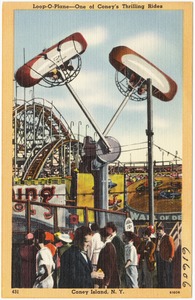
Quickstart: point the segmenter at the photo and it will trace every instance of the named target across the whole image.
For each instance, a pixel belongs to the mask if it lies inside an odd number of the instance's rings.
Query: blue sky
[[[109,54],[115,46],[127,46],[143,56],[171,77],[178,84],[178,92],[172,101],[165,103],[153,97],[153,121],[154,143],[168,152],[164,153],[164,160],[173,160],[174,158],[169,152],[173,154],[178,150],[178,156],[182,158],[182,101],[182,66],[183,28],[182,11],[176,10],[167,11],[163,10],[120,10],[115,11],[93,10],[82,11],[78,10],[69,11],[65,10],[51,11],[41,10],[16,10],[14,27],[15,37],[15,53],[14,57],[15,61],[14,69],[16,70],[24,63],[23,50],[25,48],[25,61],[30,60],[44,49],[49,47],[66,37],[75,32],[81,32],[89,45],[82,57],[82,68],[80,73],[71,84],[81,100],[85,105],[99,127],[103,131],[124,98],[115,85],[115,70],[109,62]],[[126,106],[112,128],[109,134],[118,140],[122,148],[122,152],[119,160],[123,162],[136,161],[147,161],[147,149],[134,150],[147,147],[147,137],[145,131],[147,127],[147,110],[146,101],[137,102],[129,100]],[[53,103],[68,122],[74,121],[73,131],[76,135],[78,131],[78,121],[82,122],[80,129],[81,135],[85,136],[86,126],[89,122],[65,86],[48,89],[36,85],[35,90],[35,96],[45,98]],[[154,146],[154,160],[162,160],[162,151]],[[94,129],[90,125],[86,133],[94,138]],[[32,87],[25,92],[28,100],[32,94]],[[23,90],[21,87],[18,91],[18,97],[23,97]]]

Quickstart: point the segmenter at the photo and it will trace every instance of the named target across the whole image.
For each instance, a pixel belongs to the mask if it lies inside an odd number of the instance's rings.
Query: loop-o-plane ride
[[[123,79],[119,80],[120,79],[116,80],[116,84],[122,94],[127,95],[129,91],[133,91],[135,95],[133,96],[131,100],[136,100],[138,101],[147,99],[143,95],[145,95],[146,87],[146,79],[151,77],[152,83],[152,95],[157,98],[163,101],[168,101],[172,100],[175,95],[177,90],[177,86],[175,82],[171,78],[150,62],[140,55],[131,49],[127,47],[123,46],[119,46],[112,49],[110,53],[109,58],[110,62],[116,70],[120,73],[124,75],[124,79],[128,80],[127,84],[123,83]]]
[[[177,84],[171,78],[142,56],[125,46],[119,46],[114,48],[113,48],[109,56],[110,63],[113,65],[117,72],[116,73],[115,81],[118,89],[125,97],[118,109],[103,133],[107,134],[115,121],[126,104],[129,100],[140,101],[147,100],[147,127],[146,134],[148,137],[148,177],[149,199],[149,224],[153,226],[154,224],[154,188],[153,183],[154,181],[153,168],[153,119],[152,96],[166,102],[172,100],[177,92]]]
[[[100,138],[99,142],[97,142],[97,153],[100,160],[104,162],[113,162],[120,156],[120,146],[117,140],[111,137],[105,137],[102,133],[86,108],[69,84],[79,73],[81,69],[81,59],[80,55],[87,49],[87,43],[84,38],[80,33],[74,33],[53,46],[47,49],[32,59],[17,70],[15,77],[19,85],[23,87],[31,87],[38,84],[48,87],[60,86],[61,85],[66,85],[69,90],[88,119],[96,131]]]
[[[100,171],[93,173],[94,177],[99,177],[98,173],[101,172],[103,166],[108,163],[114,162],[120,156],[121,150],[119,142],[113,137],[103,135],[102,133],[86,108],[69,84],[79,73],[81,69],[81,54],[87,49],[87,43],[82,35],[78,32],[69,36],[53,46],[45,50],[26,63],[18,69],[15,75],[16,80],[20,86],[27,88],[38,84],[47,87],[55,87],[65,85],[68,89],[101,139],[96,144],[91,137],[85,137],[83,150],[84,152],[83,156],[91,156],[91,162],[94,166],[93,168]],[[101,182],[95,179],[94,189],[95,207],[100,208],[107,208],[107,183],[102,185],[106,186],[104,193],[106,196],[106,200],[104,200],[105,196],[101,197],[106,206],[100,201],[99,193]],[[95,186],[97,182],[98,186]]]
[[[122,110],[125,106],[129,99],[137,101],[142,101],[147,99],[152,95],[163,101],[168,101],[172,99],[176,93],[177,89],[176,83],[168,76],[139,54],[124,46],[114,47],[109,55],[109,61],[116,70],[116,75],[115,80],[118,90],[126,97],[123,101],[108,124],[103,133],[102,133],[90,114],[87,109],[76,94],[70,84],[70,83],[79,73],[81,69],[81,54],[84,53],[87,47],[87,43],[82,34],[77,32],[69,36],[53,46],[45,50],[18,69],[15,75],[16,80],[20,86],[27,88],[39,84],[46,87],[51,87],[65,85],[68,89],[99,136],[99,140],[96,144],[91,137],[84,137],[83,149],[84,153],[83,158],[89,157],[89,160],[92,167],[91,170],[94,177],[94,206],[97,208],[103,208],[107,209],[108,201],[107,197],[108,191],[107,164],[115,161],[120,157],[121,149],[119,142],[114,138],[107,135]],[[153,134],[152,128],[148,128],[147,135],[151,138]],[[151,145],[151,139],[147,143]],[[150,84],[147,82],[150,77]]]

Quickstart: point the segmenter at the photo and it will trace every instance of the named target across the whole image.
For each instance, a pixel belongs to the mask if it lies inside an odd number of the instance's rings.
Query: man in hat
[[[58,239],[62,242],[62,246],[58,248],[58,253],[60,257],[61,257],[66,250],[68,250],[71,245],[72,241],[72,240],[69,235],[69,234],[64,233],[60,233],[60,236],[59,234]]]
[[[157,269],[157,273],[158,287],[163,288],[172,288],[173,286],[173,260],[175,252],[175,248],[174,241],[172,237],[165,233],[164,226],[160,225],[162,226],[158,226],[156,232],[157,232],[156,247],[156,255]]]
[[[155,249],[155,245],[152,241],[150,237],[151,237],[151,231],[148,227],[144,232],[143,235],[143,239],[139,246],[137,250],[138,254],[140,254],[139,269],[140,270],[139,275],[139,283],[141,288],[153,288],[153,275],[155,259],[154,256]]]
[[[54,235],[55,239],[55,245],[57,249],[56,267],[55,274],[55,280],[54,278],[55,283],[54,287],[58,287],[59,286],[60,270],[60,259],[64,252],[70,248],[72,241],[69,234],[58,232],[57,231]]]

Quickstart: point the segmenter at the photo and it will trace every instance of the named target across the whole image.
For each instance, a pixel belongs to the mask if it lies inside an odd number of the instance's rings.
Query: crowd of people
[[[117,226],[112,222],[108,222],[102,229],[95,223],[88,226],[81,226],[77,228],[73,234],[57,232],[53,234],[45,231],[41,229],[37,229],[34,233],[28,233],[25,237],[24,245],[22,244],[19,251],[21,260],[21,287],[24,288],[154,288],[154,271],[157,271],[157,283],[159,288],[173,288],[173,266],[175,250],[173,238],[165,233],[164,226],[158,226],[154,235],[153,228],[149,227],[145,228],[141,237],[130,231],[124,231],[121,239],[117,233]]]

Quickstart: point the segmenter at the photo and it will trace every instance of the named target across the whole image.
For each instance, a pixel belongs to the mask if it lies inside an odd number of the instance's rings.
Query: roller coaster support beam
[[[154,171],[153,164],[153,133],[154,135],[153,128],[153,117],[152,88],[152,84],[151,79],[147,79],[147,127],[146,134],[148,138],[148,180],[149,200],[149,225],[154,225],[154,178],[153,169]]]

